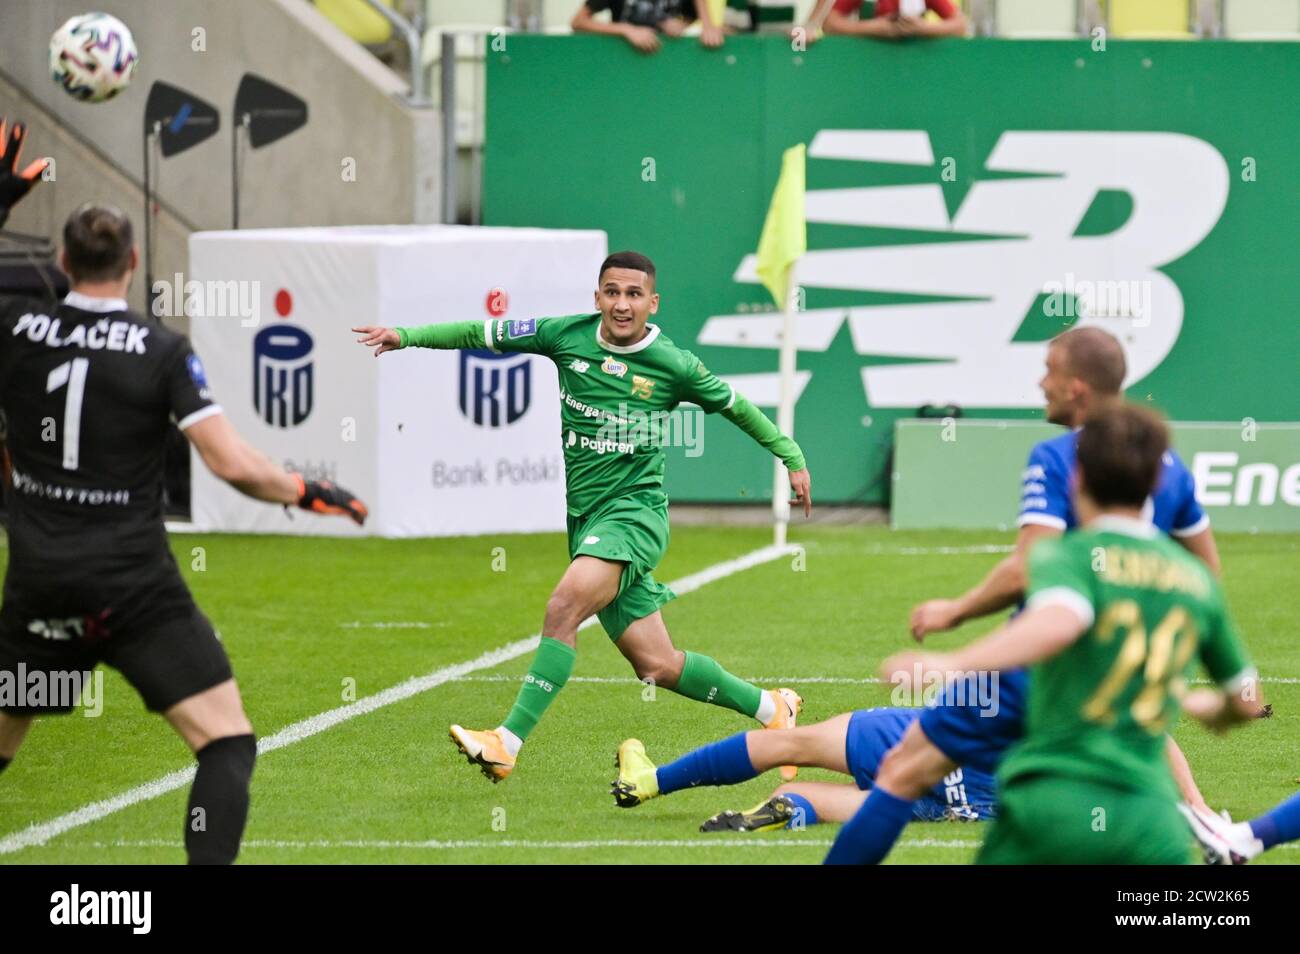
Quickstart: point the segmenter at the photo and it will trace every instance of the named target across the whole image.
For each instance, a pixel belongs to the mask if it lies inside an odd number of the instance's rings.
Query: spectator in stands
[[[570,23],[573,31],[620,36],[643,53],[655,53],[660,47],[659,33],[672,37],[680,37],[697,16],[703,26],[699,41],[706,47],[713,48],[721,46],[724,40],[723,28],[715,20],[707,0],[585,0]],[[610,11],[610,22],[595,20],[595,14],[606,10]]]
[[[874,16],[861,19],[854,18],[864,5],[864,0],[818,0],[804,28],[806,35],[815,38],[823,27],[827,34],[874,37],[884,39],[900,39],[912,37],[964,36],[967,31],[967,19],[953,0],[876,0]],[[941,18],[936,21],[925,19],[927,9]]]

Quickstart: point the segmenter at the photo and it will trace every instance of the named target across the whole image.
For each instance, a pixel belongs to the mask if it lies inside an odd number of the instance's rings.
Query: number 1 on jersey
[[[52,393],[67,384],[68,389],[63,422],[63,468],[76,471],[79,464],[79,440],[80,418],[89,363],[89,358],[77,357],[52,369],[47,378],[46,393]]]

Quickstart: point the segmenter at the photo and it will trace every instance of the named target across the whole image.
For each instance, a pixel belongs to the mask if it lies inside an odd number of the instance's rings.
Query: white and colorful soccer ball
[[[105,13],[92,12],[72,17],[51,36],[49,51],[49,60],[52,77],[70,96],[86,102],[101,102],[113,98],[129,85],[138,60],[137,48],[129,28],[117,18]]]

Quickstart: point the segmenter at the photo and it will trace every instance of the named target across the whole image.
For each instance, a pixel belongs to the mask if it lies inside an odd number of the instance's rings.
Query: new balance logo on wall
[[[1183,326],[1184,302],[1178,286],[1159,269],[1187,254],[1207,237],[1224,211],[1230,183],[1226,162],[1213,146],[1189,135],[1153,132],[1004,132],[984,165],[989,172],[1019,173],[1021,177],[976,181],[951,217],[940,184],[924,184],[808,190],[805,209],[809,222],[930,232],[932,241],[808,251],[796,268],[799,286],[948,298],[939,302],[842,307],[804,311],[795,321],[799,349],[824,352],[847,320],[856,353],[917,360],[860,369],[868,404],[875,407],[914,407],[940,399],[968,407],[1015,408],[1041,406],[1039,388],[1047,342],[1012,340],[1040,296],[1046,296],[1045,314],[1105,328],[1123,341],[1129,363],[1127,385],[1151,373],[1171,351]],[[928,134],[922,130],[822,130],[809,147],[809,157],[922,166],[937,165]],[[699,334],[701,345],[779,348],[780,315],[711,316]],[[1129,217],[1107,234],[1078,234],[1079,226],[1100,194],[1122,192],[1132,201]],[[733,279],[757,283],[753,254],[742,259]],[[764,375],[749,375],[748,390],[765,392]]]

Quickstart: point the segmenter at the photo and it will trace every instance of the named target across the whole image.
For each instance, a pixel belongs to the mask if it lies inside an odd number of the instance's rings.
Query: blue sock
[[[866,801],[850,821],[841,828],[823,863],[829,865],[861,865],[876,864],[882,861],[912,817],[912,801],[901,799],[880,788],[872,789]]]
[[[803,796],[795,793],[787,792],[782,796],[794,804],[796,813],[786,825],[787,829],[797,829],[806,827],[816,824],[818,819],[815,809],[811,802]]]
[[[1253,834],[1263,843],[1265,850],[1278,844],[1300,839],[1300,794],[1297,794],[1264,815],[1249,822]]]
[[[660,794],[666,794],[697,785],[731,785],[751,779],[759,774],[754,768],[748,754],[745,731],[728,738],[699,748],[656,770]]]

